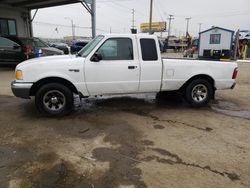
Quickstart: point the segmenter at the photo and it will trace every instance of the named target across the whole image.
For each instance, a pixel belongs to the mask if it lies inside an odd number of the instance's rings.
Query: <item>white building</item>
[[[30,21],[29,23],[30,17],[30,13],[27,9],[19,7],[12,7],[6,4],[0,4],[0,35],[10,35],[24,37],[29,37],[32,35],[31,26]]]
[[[199,45],[198,49],[199,57],[202,58],[230,58],[232,47],[233,41],[234,31],[218,27],[211,27],[213,28],[207,30],[200,33],[199,34]]]
[[[81,0],[0,0],[0,36],[9,35],[21,37],[33,37],[32,24],[33,19],[35,16],[32,19],[30,12],[32,10],[37,10],[41,8],[46,8],[54,6],[64,5],[68,4],[79,3],[84,2]]]

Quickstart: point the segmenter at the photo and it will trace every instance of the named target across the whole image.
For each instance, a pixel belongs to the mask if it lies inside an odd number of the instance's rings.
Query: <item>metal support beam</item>
[[[91,15],[92,31],[92,37],[93,39],[96,35],[96,0],[83,0],[81,3],[84,7],[90,14]],[[90,7],[89,5],[90,3]]]
[[[91,8],[92,12],[91,19],[92,17],[91,21],[92,19],[92,37],[93,39],[96,35],[96,0],[92,0]]]
[[[81,2],[81,3],[87,11],[91,14],[92,14],[92,11],[88,4],[84,2]]]
[[[35,14],[32,19],[31,16],[31,11],[29,11],[29,21],[30,19],[29,24],[29,33],[30,37],[33,37],[33,31],[32,22],[34,18]],[[37,10],[38,10],[38,9],[37,8]],[[37,12],[37,11],[36,10],[36,12]]]
[[[33,22],[34,19],[38,11],[38,10],[37,8],[33,16],[30,21],[31,22]]]

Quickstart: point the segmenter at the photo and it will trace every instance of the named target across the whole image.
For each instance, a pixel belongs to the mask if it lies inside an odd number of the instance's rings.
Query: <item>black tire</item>
[[[35,96],[35,103],[38,110],[39,111],[45,115],[51,117],[60,117],[68,114],[72,111],[73,107],[73,94],[71,90],[67,87],[61,84],[57,83],[48,83],[50,84],[43,85],[37,92]]]
[[[185,97],[188,103],[193,107],[201,107],[207,105],[213,96],[213,85],[206,80],[202,79],[197,79],[192,81],[187,85],[187,86],[185,90]]]

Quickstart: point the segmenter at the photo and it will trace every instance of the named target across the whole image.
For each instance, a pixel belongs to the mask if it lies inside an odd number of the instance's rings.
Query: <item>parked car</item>
[[[162,59],[160,51],[157,37],[153,35],[127,34],[110,34],[106,35],[99,35],[87,45],[75,56],[57,56],[40,58],[23,62],[16,67],[16,78],[11,87],[15,96],[23,98],[29,98],[35,95],[35,103],[39,111],[49,116],[61,116],[69,113],[73,108],[74,98],[85,97],[100,95],[110,95],[155,92],[163,93],[169,91],[180,91],[192,107],[200,107],[206,105],[214,95],[216,90],[225,89],[233,89],[236,83],[235,81],[237,74],[237,64],[233,62],[206,61],[196,60],[170,59]]]
[[[72,43],[70,47],[71,51],[71,53],[75,53],[79,52],[82,48],[86,46],[88,43],[87,41],[76,41]]]
[[[3,65],[16,65],[21,62],[27,59],[26,54],[25,56],[26,52],[27,49],[19,44],[5,37],[1,37],[0,35],[0,64]]]
[[[244,44],[248,44],[250,41],[250,31],[248,30],[242,30],[241,32],[240,30],[239,36],[239,40]]]
[[[56,55],[60,55],[64,54],[63,51],[57,49],[52,47],[50,47],[44,42],[38,38],[27,38],[11,36],[2,36],[4,37],[0,37],[0,64],[3,64],[16,65],[22,61],[36,57],[45,56]]]
[[[58,49],[63,51],[65,55],[66,54],[69,54],[70,52],[70,47],[65,43],[51,43],[50,46]]]

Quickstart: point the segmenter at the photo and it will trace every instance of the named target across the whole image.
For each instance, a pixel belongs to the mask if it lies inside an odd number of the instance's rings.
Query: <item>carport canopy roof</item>
[[[0,4],[6,4],[10,6],[24,8],[31,10],[29,9],[49,8],[48,7],[64,5],[77,3],[82,2],[84,1],[82,0],[0,0]]]

